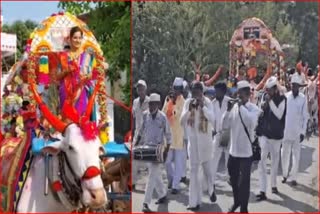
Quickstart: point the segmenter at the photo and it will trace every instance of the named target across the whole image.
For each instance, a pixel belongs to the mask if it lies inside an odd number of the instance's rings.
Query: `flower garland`
[[[96,80],[100,82],[100,87],[98,93],[98,97],[97,101],[99,106],[99,110],[101,117],[99,121],[98,120],[98,124],[103,124],[107,123],[107,101],[106,94],[105,75],[105,71],[103,63],[103,57],[97,54],[96,55],[96,65],[92,73],[96,73]],[[29,85],[32,84],[37,84],[37,77],[36,72],[38,64],[40,54],[30,52],[28,58],[27,65],[28,69],[27,74],[28,72],[28,81]],[[32,103],[35,104],[35,100],[31,100]],[[42,56],[45,53],[41,53]]]
[[[27,67],[28,83],[29,85],[33,84],[37,84],[36,79],[36,68],[38,59],[37,55],[31,52],[30,52],[28,56]],[[34,106],[36,103],[37,102],[33,99],[30,99],[30,101]]]
[[[98,93],[98,98],[99,110],[101,117],[99,123],[100,124],[104,124],[108,122],[107,119],[107,101],[106,94],[105,75],[105,71],[103,63],[103,57],[97,54],[96,57],[96,69],[98,74],[97,79],[100,83],[100,87]]]

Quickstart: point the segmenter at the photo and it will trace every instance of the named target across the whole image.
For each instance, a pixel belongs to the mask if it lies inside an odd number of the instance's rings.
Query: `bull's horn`
[[[88,117],[89,118],[92,111],[92,109],[94,104],[95,98],[100,86],[100,82],[99,80],[96,84],[93,92],[88,103],[86,111],[84,116]]]
[[[31,87],[30,87],[34,95],[34,97],[39,106],[40,111],[44,114],[43,115],[52,126],[58,131],[62,133],[63,133],[65,129],[67,126],[67,124],[58,119],[49,109],[43,102],[41,98],[36,89],[36,88],[35,84],[31,84]]]

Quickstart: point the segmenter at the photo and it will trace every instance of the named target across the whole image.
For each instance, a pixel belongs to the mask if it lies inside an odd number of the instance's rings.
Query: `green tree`
[[[301,3],[294,5],[294,9],[299,11],[292,11],[292,3],[262,2],[185,2],[178,3],[174,2],[140,2],[138,3],[133,3],[133,81],[135,82],[141,78],[146,80],[149,86],[150,92],[155,89],[163,95],[167,94],[168,90],[175,76],[188,77],[189,81],[194,75],[194,69],[191,62],[196,62],[201,65],[201,71],[212,75],[219,65],[222,64],[228,67],[229,63],[229,43],[234,31],[244,19],[254,17],[258,17],[270,28],[273,34],[281,45],[286,44],[284,51],[286,56],[285,60],[288,67],[295,66],[297,59],[301,58],[306,59],[315,67],[316,63],[311,63],[317,60],[317,33],[312,32],[317,30],[317,25],[312,22],[315,26],[311,33],[306,32],[309,28],[303,24],[307,18],[301,18],[305,16],[310,17],[310,11],[314,20],[317,15],[317,3]],[[301,10],[300,4],[304,4]]]
[[[315,68],[318,63],[318,24],[319,20],[318,13],[318,2],[292,2],[284,4],[281,6],[288,12],[286,17],[296,30],[298,34],[299,42],[299,51],[298,60],[302,59],[303,60],[308,62],[311,67]]]
[[[19,21],[16,21],[11,24],[4,24],[2,27],[2,32],[13,34],[16,34],[17,38],[17,53],[16,55],[18,60],[21,56],[22,56],[26,42],[29,37],[31,32],[36,28],[37,24],[36,22],[29,20],[23,21],[17,20]],[[11,58],[6,59],[6,61],[7,62],[3,63],[3,66],[9,67],[2,70],[7,70],[15,63],[14,61],[14,57],[9,57]]]

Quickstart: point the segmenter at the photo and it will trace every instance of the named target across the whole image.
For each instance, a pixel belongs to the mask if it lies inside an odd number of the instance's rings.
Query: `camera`
[[[191,103],[191,106],[194,108],[196,108],[198,105],[197,99],[193,99]]]
[[[241,99],[232,99],[228,101],[228,103],[233,104],[233,105],[241,101],[239,100]]]

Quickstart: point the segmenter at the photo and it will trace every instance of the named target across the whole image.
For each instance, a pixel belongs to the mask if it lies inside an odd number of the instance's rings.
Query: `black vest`
[[[281,119],[279,120],[274,114],[271,109],[269,105],[268,105],[266,110],[263,113],[263,115],[260,121],[263,124],[258,124],[262,126],[261,129],[261,134],[269,139],[279,140],[283,139],[284,134],[285,122],[286,113],[287,105],[287,101],[285,96],[276,95],[272,100],[273,100],[274,104],[278,107],[280,103],[284,100],[285,100],[285,108],[284,113]]]

